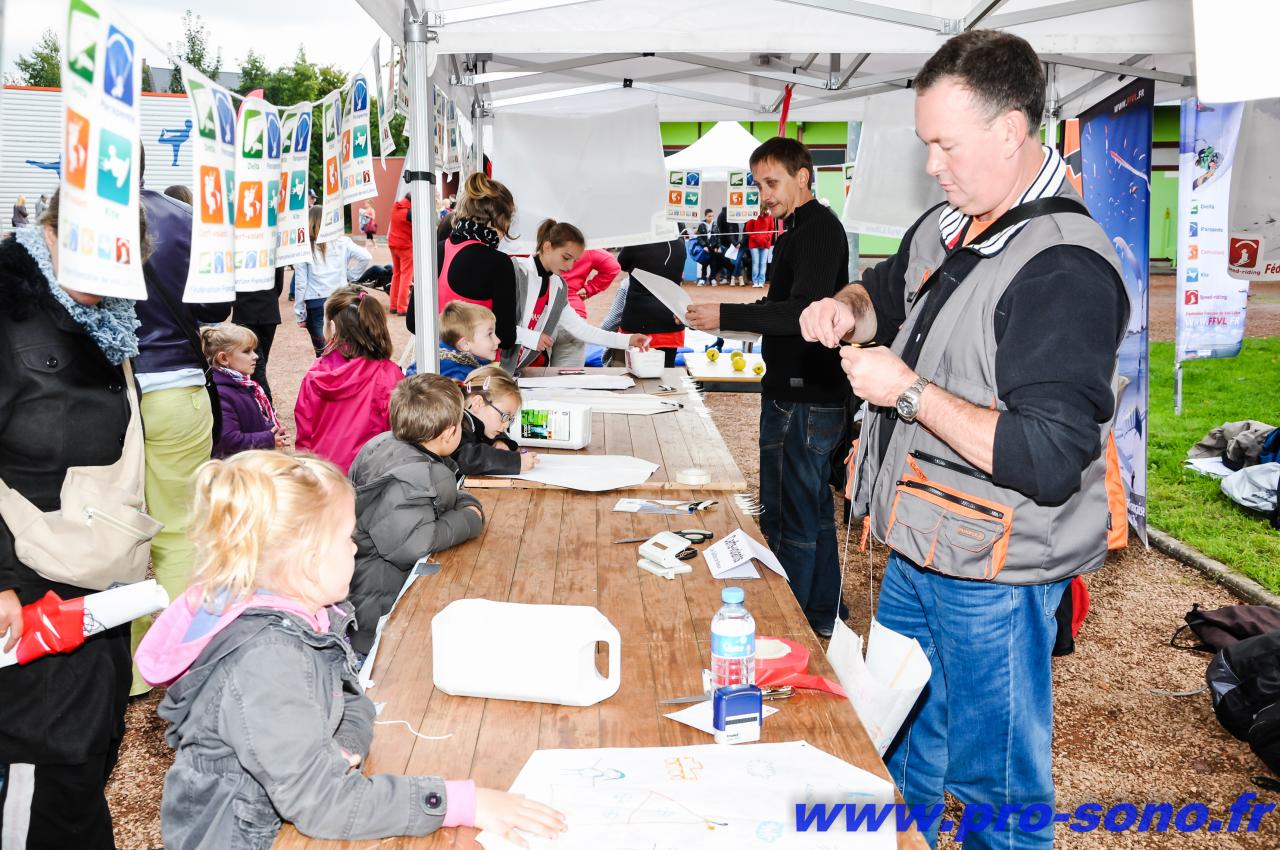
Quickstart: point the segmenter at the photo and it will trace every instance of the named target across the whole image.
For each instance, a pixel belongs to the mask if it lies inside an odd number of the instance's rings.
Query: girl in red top
[[[751,252],[752,286],[756,288],[763,288],[765,284],[765,276],[770,252],[775,239],[775,219],[770,215],[763,212],[757,217],[747,222],[744,227],[747,238],[747,246]]]

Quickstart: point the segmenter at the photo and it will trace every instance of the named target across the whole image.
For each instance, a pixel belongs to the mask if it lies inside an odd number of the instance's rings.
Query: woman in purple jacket
[[[290,443],[287,431],[280,423],[270,401],[260,385],[250,377],[258,360],[256,334],[244,327],[226,322],[201,328],[201,340],[204,353],[213,370],[213,379],[217,387],[222,416],[221,434],[211,454],[215,458],[223,458],[244,450],[284,448]]]

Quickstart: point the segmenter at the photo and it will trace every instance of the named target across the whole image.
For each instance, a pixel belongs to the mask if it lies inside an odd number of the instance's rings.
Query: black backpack
[[[1206,672],[1206,681],[1210,690],[1215,714],[1224,728],[1239,740],[1247,742],[1253,751],[1273,773],[1280,774],[1280,631],[1274,631],[1237,642],[1218,652],[1210,663]]]

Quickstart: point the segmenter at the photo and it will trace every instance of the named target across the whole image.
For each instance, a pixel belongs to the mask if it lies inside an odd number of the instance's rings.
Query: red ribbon
[[[65,601],[52,591],[48,591],[40,600],[22,607],[23,623],[23,634],[19,641],[16,654],[19,665],[28,663],[46,655],[68,653],[85,643],[83,597]]]
[[[787,122],[794,84],[787,84],[785,90],[784,97],[782,102],[780,119],[778,132],[777,136],[786,138],[787,134]]]

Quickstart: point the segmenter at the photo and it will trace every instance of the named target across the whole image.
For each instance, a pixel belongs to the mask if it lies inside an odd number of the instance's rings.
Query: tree
[[[240,85],[238,92],[242,95],[246,95],[251,91],[261,88],[265,90],[272,76],[272,72],[268,69],[262,56],[250,49],[240,68]]]
[[[210,79],[216,81],[221,69],[222,59],[220,47],[212,56],[209,44],[209,32],[200,15],[194,15],[188,8],[183,17],[184,36],[181,47],[170,46],[171,55],[191,66]],[[185,93],[185,87],[182,80],[180,68],[176,66],[171,77],[169,89],[171,93]]]
[[[142,64],[141,75],[141,91],[146,92],[154,92],[155,90],[150,67],[147,61],[144,59]]]
[[[20,85],[43,87],[60,87],[60,76],[62,61],[59,41],[52,29],[46,29],[38,42],[29,55],[18,57],[15,63],[18,69],[17,81]]]

